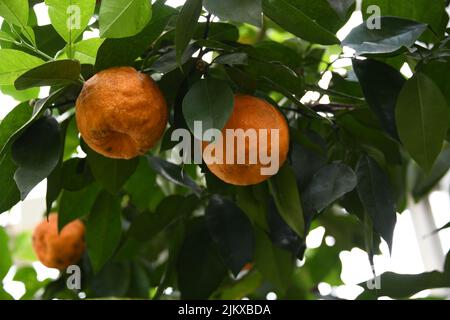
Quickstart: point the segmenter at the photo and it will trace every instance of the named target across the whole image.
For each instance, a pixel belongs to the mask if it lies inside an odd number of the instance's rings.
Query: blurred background
[[[443,230],[436,234],[435,230],[450,222],[450,199],[449,195],[450,175],[447,174],[429,196],[416,204],[412,200],[409,209],[398,215],[398,220],[394,235],[392,255],[385,243],[381,244],[381,253],[374,258],[376,274],[380,274],[386,271],[391,271],[403,274],[414,274],[434,270],[442,270],[446,253],[450,250],[450,229]],[[45,209],[46,182],[42,181],[29,195],[25,200],[14,207],[11,211],[0,215],[0,224],[14,240],[12,249],[16,264],[9,272],[3,283],[4,289],[16,299],[22,298],[26,291],[24,283],[13,279],[20,263],[33,261],[32,265],[37,274],[37,280],[56,279],[59,273],[57,270],[45,268],[41,263],[37,262],[31,247],[31,234],[35,225],[42,220]],[[355,248],[350,251],[343,251],[338,254],[342,264],[340,277],[344,285],[333,286],[325,282],[318,284],[318,290],[322,296],[332,295],[345,299],[355,299],[363,290],[357,284],[372,278],[372,272],[367,255],[364,251]],[[318,227],[311,232],[307,239],[307,247],[311,251],[322,246],[332,247],[335,241],[331,236],[324,237],[325,231],[324,227]],[[19,103],[12,97],[0,92],[0,121]],[[351,29],[362,22],[362,16],[358,6],[345,27],[338,32],[339,39],[343,39]],[[46,6],[41,3],[34,7],[40,25],[50,24]],[[443,298],[450,298],[450,289],[432,291],[428,290],[417,294],[415,298],[424,298],[431,295]],[[350,59],[339,59],[333,66],[333,71],[345,74],[347,67],[351,65]],[[243,39],[256,32],[252,26],[242,26],[241,35]],[[326,89],[331,78],[331,71],[326,71],[319,85]],[[303,97],[304,101],[316,100],[321,94],[314,92],[309,92]],[[269,29],[267,34],[275,40],[286,36]],[[401,70],[405,77],[410,77],[412,73],[409,67],[406,63]],[[185,0],[168,0],[167,4],[177,7],[183,4]],[[95,31],[85,31],[83,38],[99,37]],[[47,97],[49,88],[41,88],[39,97]],[[339,56],[330,53],[327,61],[333,61]],[[276,299],[276,294],[270,292],[266,299]],[[353,56],[351,50],[345,49],[344,54],[349,57]],[[327,97],[323,96],[321,102],[327,104]],[[302,265],[305,261],[298,261],[298,266]]]

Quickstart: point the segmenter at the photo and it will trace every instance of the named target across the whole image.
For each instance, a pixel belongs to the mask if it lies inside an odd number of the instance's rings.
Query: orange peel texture
[[[279,150],[279,167],[281,167],[286,160],[289,149],[289,129],[288,124],[282,113],[276,108],[264,100],[259,98],[247,95],[236,95],[234,103],[234,108],[231,116],[224,128],[222,129],[223,141],[223,156],[225,160],[227,152],[226,148],[227,142],[226,130],[229,129],[255,129],[258,133],[260,129],[266,129],[268,134],[266,154],[272,155],[272,144],[278,142]],[[270,178],[270,176],[261,174],[261,168],[266,167],[266,165],[261,164],[259,155],[256,163],[250,163],[249,158],[249,151],[258,147],[259,143],[259,134],[256,145],[251,144],[249,139],[245,139],[245,156],[246,162],[243,164],[238,164],[237,159],[237,142],[234,143],[234,163],[232,164],[224,160],[222,164],[218,163],[210,163],[211,159],[204,155],[203,159],[211,172],[220,179],[227,183],[240,186],[253,185],[260,183]],[[279,137],[278,141],[271,141],[271,129],[279,129]],[[203,141],[203,152],[209,143]]]
[[[85,225],[79,220],[75,220],[65,226],[58,235],[58,215],[55,213],[51,213],[47,222],[47,218],[39,224],[34,231],[32,240],[33,248],[37,256],[41,263],[50,268],[55,268],[61,270],[65,270],[68,266],[73,265],[79,262],[85,250],[85,243],[84,239],[85,231]]]
[[[163,134],[168,120],[168,111],[166,102],[161,91],[155,82],[147,75],[139,72],[131,67],[118,67],[105,70],[96,74],[85,83],[76,103],[76,119],[78,128],[83,139],[90,148],[106,157],[120,159],[130,159],[144,154],[156,144]]]

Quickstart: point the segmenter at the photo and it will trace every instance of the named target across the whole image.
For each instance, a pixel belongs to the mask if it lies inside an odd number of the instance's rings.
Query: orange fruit
[[[245,95],[235,95],[234,108],[232,114],[222,131],[223,139],[223,163],[211,163],[211,160],[216,156],[216,152],[211,152],[212,157],[203,154],[203,158],[210,171],[221,180],[227,183],[241,186],[258,184],[270,178],[270,175],[261,174],[261,169],[269,165],[261,163],[261,159],[258,154],[260,138],[259,137],[260,129],[267,129],[267,148],[262,150],[263,154],[272,155],[273,146],[277,143],[279,148],[278,159],[280,168],[286,160],[289,148],[289,128],[286,120],[280,111],[266,101],[256,97]],[[235,139],[234,148],[234,163],[229,163],[226,159],[226,154],[231,150],[227,150],[227,138],[226,129],[242,129],[245,131],[249,129],[255,129],[258,134],[252,143],[249,138],[245,140],[245,163],[239,164],[237,160],[237,151],[239,143]],[[257,161],[252,164],[249,160],[250,151],[257,153]],[[272,141],[271,131],[278,128],[279,136],[278,140]],[[203,142],[203,152],[210,143],[207,142]]]
[[[168,122],[168,112],[166,103],[162,93],[156,84],[148,75],[141,73],[130,67],[116,67],[99,72],[86,82],[76,102],[76,119],[78,128],[82,137],[89,147],[98,153],[110,158],[125,159],[130,159],[143,154],[153,147],[162,136]]]
[[[58,216],[55,212],[49,215],[48,221],[47,218],[39,224],[34,230],[32,240],[33,248],[37,256],[41,263],[50,268],[55,268],[61,270],[65,270],[68,266],[76,264],[81,258],[85,249],[85,243],[84,239],[85,231],[85,225],[79,220],[75,220],[65,226],[58,235]]]

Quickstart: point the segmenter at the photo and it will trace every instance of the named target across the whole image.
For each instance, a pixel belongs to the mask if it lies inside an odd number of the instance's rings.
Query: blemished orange
[[[99,72],[86,82],[76,102],[76,120],[79,131],[83,139],[90,148],[106,157],[120,159],[130,159],[144,154],[154,146],[162,136],[168,121],[168,111],[165,99],[157,84],[147,75],[139,72],[131,67],[116,67]]]
[[[40,262],[50,268],[55,268],[61,270],[65,270],[68,266],[73,265],[79,262],[85,250],[85,242],[84,238],[85,232],[85,225],[79,220],[75,220],[67,224],[58,234],[58,216],[55,212],[49,215],[48,220],[46,219],[36,226],[33,233],[32,240],[33,248]]]
[[[266,129],[268,134],[267,153],[271,156],[273,141],[271,141],[271,130],[275,129],[279,129],[279,137],[278,141],[279,151],[279,168],[286,161],[289,149],[289,129],[287,121],[281,112],[275,107],[266,101],[257,97],[246,95],[236,95],[234,101],[234,106],[232,114],[222,131],[223,139],[223,152],[224,158],[227,153],[226,147],[227,141],[226,130],[229,129],[255,129],[258,133],[260,129]],[[205,162],[210,171],[221,180],[227,183],[240,186],[253,185],[260,183],[270,178],[270,176],[261,174],[261,168],[266,167],[260,163],[259,156],[257,162],[252,164],[248,161],[250,151],[258,150],[259,140],[258,136],[256,145],[250,145],[250,141],[246,138],[245,145],[245,164],[237,164],[237,143],[234,144],[234,163],[211,163],[204,157]],[[208,143],[203,142],[203,151]]]

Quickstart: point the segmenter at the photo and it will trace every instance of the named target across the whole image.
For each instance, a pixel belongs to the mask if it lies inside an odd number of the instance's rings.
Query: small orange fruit
[[[128,159],[144,154],[156,144],[163,134],[168,120],[168,111],[164,96],[154,81],[147,75],[139,72],[131,67],[116,67],[99,72],[85,83],[76,103],[76,119],[79,131],[84,140],[91,149],[109,158]]]
[[[203,158],[210,171],[220,179],[227,183],[241,186],[258,184],[270,178],[270,175],[262,174],[261,169],[269,166],[262,162],[258,152],[261,147],[263,154],[277,158],[273,152],[275,144],[278,144],[278,157],[279,169],[286,160],[289,148],[289,128],[286,120],[280,111],[266,101],[256,97],[245,95],[235,95],[234,108],[232,114],[222,131],[223,139],[223,163],[212,163],[212,161],[217,155],[215,151],[211,152],[212,158],[205,154],[205,148],[211,144],[203,142]],[[234,141],[234,150],[227,150],[227,129],[242,129],[245,133],[249,129],[254,129],[256,139],[251,140],[247,138],[245,140],[245,146],[241,145],[238,147],[239,141],[233,137]],[[263,148],[260,143],[260,135],[261,129],[265,129],[267,140],[266,148]],[[245,149],[245,162],[243,163],[238,161],[238,148],[246,148]],[[225,159],[228,152],[234,152],[234,161],[231,163]],[[278,140],[272,141],[271,134],[274,129],[278,129]],[[257,162],[250,162],[250,152],[257,155]]]
[[[33,248],[39,260],[46,266],[50,268],[55,268],[60,270],[64,270],[69,266],[77,263],[81,258],[85,249],[85,240],[84,242],[85,227],[83,223],[79,220],[72,221],[63,228],[58,235],[58,216],[55,212],[49,215],[48,221],[46,219],[37,226],[34,231],[32,240]]]

